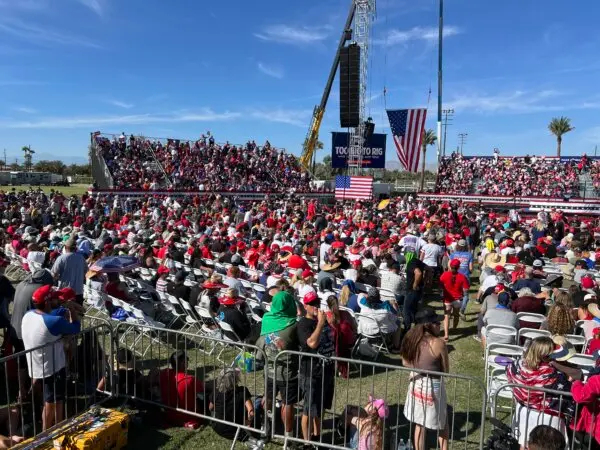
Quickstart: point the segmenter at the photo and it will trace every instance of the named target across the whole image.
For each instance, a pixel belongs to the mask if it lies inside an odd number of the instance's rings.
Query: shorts
[[[47,377],[43,379],[44,393],[44,401],[47,403],[55,403],[60,402],[65,400],[66,386],[66,372],[65,367],[51,376]]]
[[[334,392],[335,374],[333,368],[334,364],[331,364],[332,371],[326,369],[322,371],[322,377],[307,377],[300,375],[299,381],[303,391],[303,415],[308,415],[317,418],[321,417],[322,412],[332,407]]]
[[[444,309],[445,313],[450,314],[452,311],[452,309],[458,309],[460,308],[462,304],[460,300],[455,300],[450,303],[444,302]]]
[[[275,380],[276,395],[279,394],[284,405],[293,405],[297,403],[299,399],[299,387],[298,378],[287,380]],[[273,391],[273,380],[269,378],[267,381],[267,388],[268,396],[272,395]]]

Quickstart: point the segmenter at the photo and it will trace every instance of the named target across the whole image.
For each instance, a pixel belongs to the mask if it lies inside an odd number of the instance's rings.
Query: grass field
[[[368,393],[372,392],[387,399],[391,412],[387,424],[393,431],[386,438],[386,448],[392,448],[389,443],[397,436],[406,440],[410,434],[409,426],[403,416],[403,408],[405,401],[407,386],[407,373],[393,370],[377,370],[364,366],[360,379],[356,374],[347,381],[336,377],[336,398],[334,402],[334,409],[339,415],[346,404],[365,404]],[[458,448],[478,448],[481,416],[482,390],[474,383],[448,380],[446,384],[448,403],[451,408],[448,416],[451,423],[450,431]],[[218,436],[208,425],[195,430],[180,428],[160,429],[154,428],[150,430],[145,425],[134,425],[130,433],[134,448],[157,448],[166,450],[203,448],[216,449],[230,448],[231,442]],[[451,372],[474,377],[483,382],[484,368],[480,344],[471,337],[476,331],[476,317],[480,306],[472,302],[468,307],[467,321],[462,321],[456,330],[451,331],[449,344]],[[399,356],[381,357],[378,362],[400,366]],[[158,358],[155,354],[151,359],[164,361],[171,349],[159,350],[153,345],[154,352],[159,351]],[[426,303],[435,308],[441,313],[442,305],[433,295]],[[255,378],[251,378],[245,383],[253,394],[263,394],[253,390],[252,385]],[[217,371],[213,366],[206,374],[207,379],[213,379]],[[269,443],[265,448],[269,450],[281,448],[281,444]],[[136,345],[142,349],[151,344],[142,341]],[[435,437],[431,432],[427,439],[434,445]],[[194,367],[194,356],[190,356],[190,364]],[[249,375],[260,379],[261,373]],[[236,448],[247,448],[240,443]],[[205,362],[197,365],[211,366]]]
[[[49,193],[52,188],[55,191],[59,191],[65,195],[69,196],[75,194],[80,195],[87,192],[89,185],[85,184],[74,184],[70,186],[39,186],[45,193]],[[0,190],[9,191],[13,189],[20,190],[29,190],[30,186],[22,185],[24,186],[16,186],[0,185]],[[34,189],[39,187],[38,186],[34,186]]]

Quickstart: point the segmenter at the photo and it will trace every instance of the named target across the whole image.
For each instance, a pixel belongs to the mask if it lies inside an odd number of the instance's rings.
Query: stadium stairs
[[[585,172],[579,175],[580,193],[580,198],[588,199],[599,198],[597,193],[594,188],[592,178],[589,172]]]

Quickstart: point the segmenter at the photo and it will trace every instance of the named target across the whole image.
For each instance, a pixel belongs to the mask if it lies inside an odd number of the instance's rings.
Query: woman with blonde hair
[[[515,434],[518,438],[521,449],[524,449],[530,432],[536,426],[542,424],[551,426],[562,432],[566,437],[566,425],[556,408],[561,402],[559,397],[539,390],[540,388],[558,390],[569,392],[570,384],[566,375],[556,369],[552,363],[557,356],[555,343],[550,337],[538,337],[532,341],[522,357],[516,359],[506,370],[507,378],[509,383],[519,385],[519,387],[513,387],[513,395],[518,405],[515,414]]]
[[[355,284],[353,280],[344,280],[340,291],[339,298],[339,304],[350,309],[355,312],[360,312],[359,295],[358,291]]]
[[[298,296],[301,300],[309,291],[315,291],[313,285],[314,281],[314,273],[308,269],[300,270],[294,274],[294,276],[291,281],[291,284],[298,294]]]

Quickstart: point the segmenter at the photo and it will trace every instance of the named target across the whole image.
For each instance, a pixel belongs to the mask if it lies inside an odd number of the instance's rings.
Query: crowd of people
[[[205,191],[216,191],[305,192],[310,190],[310,175],[302,170],[296,157],[274,147],[267,141],[262,147],[250,140],[244,145],[218,144],[209,132],[195,142],[170,139],[164,142],[131,136],[128,138],[123,134],[111,140],[97,135],[96,142],[112,175],[115,187],[120,188],[152,190],[167,187],[178,190]]]
[[[438,173],[436,192],[451,194],[469,194],[503,196],[537,196],[557,198],[572,197],[579,197],[580,191],[579,174],[588,167],[589,160],[584,156],[578,161],[571,160],[565,161],[555,158],[529,156],[508,158],[499,157],[496,153],[495,157],[464,157],[457,153],[453,153],[450,157],[442,159]]]
[[[551,337],[534,339],[521,357],[508,361],[507,377],[529,387],[551,387],[571,393],[585,413],[568,424],[576,433],[591,433],[593,446],[600,442],[600,428],[591,428],[598,397],[599,374],[584,381],[581,372],[568,365],[568,356],[575,353],[565,337],[576,331],[575,320],[585,320],[590,352],[600,346],[598,293],[593,271],[600,248],[599,221],[568,217],[558,211],[540,212],[533,224],[520,217],[518,210],[503,214],[475,209],[462,203],[430,202],[406,197],[392,200],[384,210],[369,202],[345,202],[328,205],[296,196],[267,197],[264,201],[240,204],[233,199],[203,192],[176,199],[152,195],[124,200],[116,195],[89,195],[68,198],[57,192],[0,192],[1,240],[5,255],[18,255],[20,267],[30,273],[13,291],[11,283],[0,283],[4,303],[14,302],[12,316],[5,319],[16,349],[34,352],[37,357],[23,362],[29,372],[19,374],[19,379],[43,379],[45,427],[61,419],[63,393],[54,389],[70,359],[67,349],[53,366],[44,365],[51,352],[35,353],[40,345],[55,344],[64,335],[77,333],[85,287],[140,308],[154,319],[178,326],[155,307],[143,308],[168,293],[201,312],[204,333],[218,332],[220,322],[229,325],[226,338],[258,345],[271,363],[281,350],[300,350],[305,357],[266,370],[282,401],[281,416],[286,434],[308,442],[320,439],[322,413],[332,405],[336,375],[348,378],[351,368],[327,363],[332,356],[357,358],[356,343],[363,336],[381,336],[389,355],[399,354],[405,367],[443,375],[451,372],[447,343],[463,337],[455,327],[466,321],[475,264],[482,268],[477,301],[482,303],[476,338],[486,345],[503,341],[487,332],[494,325],[527,326],[515,319],[518,312],[534,312],[547,316],[541,325]],[[412,442],[417,450],[423,449],[426,430],[438,430],[441,449],[448,446],[447,402],[442,376],[411,377],[404,409],[405,418],[413,424]],[[362,407],[346,408],[342,435],[353,448],[382,450],[382,434],[389,411],[385,398],[372,398]],[[187,398],[188,392],[206,391],[206,382],[185,374],[186,354],[173,354],[166,372],[124,379],[150,388],[156,384],[179,410],[197,411],[195,398]],[[208,395],[212,412],[242,424],[274,400],[267,397],[258,405],[239,383],[235,370],[220,373],[217,385]],[[115,274],[93,269],[101,258],[120,255],[136,257],[142,268],[128,276],[143,278],[156,296],[143,299]],[[552,415],[549,403],[529,403],[527,395],[515,390],[515,399],[526,411]],[[115,321],[128,318],[125,309],[109,302],[102,307]],[[425,304],[438,294],[444,305],[443,316]],[[127,369],[130,358],[124,348],[114,367]],[[301,401],[301,430],[295,435],[295,405]],[[246,281],[262,286],[252,303]],[[547,271],[550,264],[561,264],[566,270],[558,277]],[[559,420],[549,423],[563,432],[568,421],[558,411]],[[524,447],[531,430],[520,427],[519,443]],[[567,291],[561,284],[569,276],[575,281]],[[215,428],[216,432],[231,437],[231,428]],[[177,416],[181,425],[193,419]],[[19,383],[24,396],[29,383]],[[193,268],[206,275],[196,276]]]
[[[112,139],[99,135],[94,137],[98,155],[104,159],[113,179],[113,188],[118,189],[138,189],[151,190],[168,187],[164,172],[156,162],[153,152],[157,147],[158,143],[139,137],[132,136],[128,138],[123,134]]]

